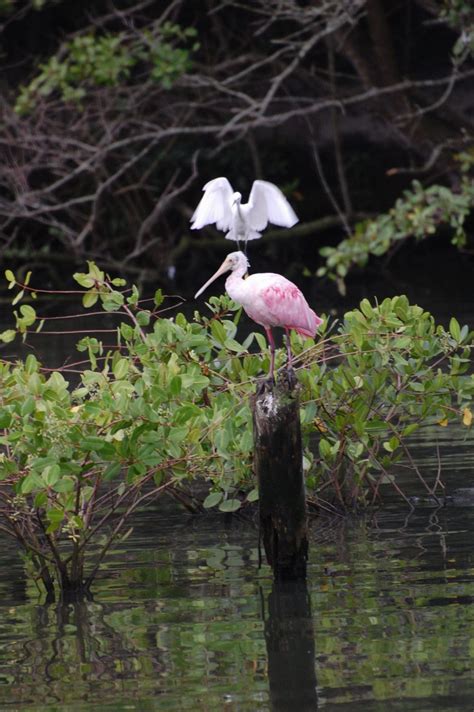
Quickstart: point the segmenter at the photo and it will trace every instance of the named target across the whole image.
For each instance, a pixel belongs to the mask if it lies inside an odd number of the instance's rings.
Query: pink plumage
[[[287,334],[288,365],[291,366],[292,360],[289,339],[289,330],[294,330],[303,336],[314,337],[318,327],[322,323],[322,319],[310,308],[303,294],[297,286],[281,275],[273,273],[263,273],[251,275],[243,279],[248,267],[247,257],[241,252],[233,252],[227,256],[220,268],[196,294],[196,297],[203,292],[212,281],[225,272],[231,270],[230,274],[225,283],[227,293],[233,300],[242,305],[248,316],[265,329],[270,344],[271,354],[270,373],[273,377],[275,345],[271,331],[272,327],[283,327]]]
[[[235,301],[241,303],[249,317],[265,328],[280,327],[287,329],[292,329],[305,336],[314,337],[317,329],[322,321],[309,306],[305,298],[298,287],[281,275],[270,273],[251,275],[245,280],[240,280],[244,283],[241,289],[233,272],[226,281],[226,290]]]

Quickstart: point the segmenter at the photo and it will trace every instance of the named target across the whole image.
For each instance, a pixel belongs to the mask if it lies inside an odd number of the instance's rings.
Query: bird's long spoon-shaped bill
[[[215,273],[211,277],[195,294],[194,298],[196,298],[202,294],[212,282],[216,280],[220,276],[226,272],[229,271],[230,267],[227,258],[226,258],[222,264]]]

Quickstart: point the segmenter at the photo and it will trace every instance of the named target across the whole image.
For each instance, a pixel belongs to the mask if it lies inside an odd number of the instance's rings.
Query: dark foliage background
[[[303,272],[331,278],[342,291],[347,273],[355,266],[375,265],[376,271],[390,259],[410,237],[452,240],[470,258],[467,224],[474,194],[472,181],[474,94],[474,12],[470,3],[459,0],[328,0],[318,3],[289,0],[205,0],[201,2],[134,0],[67,2],[63,0],[0,1],[0,38],[2,55],[0,204],[1,252],[4,263],[40,270],[55,285],[87,258],[137,279],[194,291],[198,271],[212,268],[232,245],[211,228],[191,234],[188,223],[205,181],[223,174],[245,195],[256,177],[273,181],[283,189],[302,221],[292,230],[271,230],[251,249],[257,267],[284,269],[290,277]],[[326,245],[338,248],[320,255],[319,249]],[[401,199],[397,214],[389,211]]]

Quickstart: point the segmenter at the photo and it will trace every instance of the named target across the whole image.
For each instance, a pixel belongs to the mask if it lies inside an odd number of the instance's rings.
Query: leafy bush
[[[53,592],[56,580],[64,591],[88,588],[113,541],[127,535],[126,525],[133,510],[167,491],[187,503],[200,501],[188,486],[202,480],[209,483],[202,506],[230,512],[258,498],[252,474],[252,417],[249,400],[260,372],[269,368],[264,336],[251,333],[242,344],[235,339],[241,310],[226,297],[209,299],[210,317],[197,314],[191,322],[180,312],[170,319],[160,314],[163,298],[159,290],[151,300],[141,301],[136,287],[109,277],[91,262],[87,273],[75,274],[86,309],[100,304],[106,312],[118,314],[123,322],[110,332],[114,342],[107,346],[95,336],[85,335],[77,345],[84,358],[62,370],[80,373],[80,383],[71,387],[61,371],[44,368],[32,354],[23,362],[1,362],[0,439],[0,518],[2,529],[19,541],[47,590]],[[430,314],[409,304],[405,296],[372,305],[365,299],[358,310],[349,312],[333,334],[328,328],[317,343],[292,335],[302,399],[301,417],[307,444],[304,460],[310,496],[328,498],[329,485],[338,504],[345,507],[375,498],[389,467],[408,451],[406,437],[422,425],[461,419],[469,426],[473,379],[467,373],[472,336],[453,319],[448,332],[436,325]],[[8,343],[18,333],[30,338],[44,326],[32,304],[21,304],[16,314],[16,329],[5,330],[0,338]],[[37,293],[26,280],[20,286],[11,271],[6,272],[10,288],[21,287],[13,302]],[[254,341],[265,354],[249,352]],[[277,366],[284,363],[283,351],[277,352]],[[315,435],[319,437],[318,448],[309,447]]]
[[[45,63],[40,66],[40,71],[29,84],[21,88],[15,106],[15,111],[20,114],[26,114],[31,111],[37,98],[50,96],[53,92],[57,92],[65,102],[80,102],[93,86],[106,86],[117,87],[129,77],[131,69],[141,62],[151,78],[167,89],[191,66],[191,53],[198,48],[198,43],[193,43],[192,48],[175,46],[179,42],[186,43],[197,34],[194,28],[182,28],[166,21],[156,32],[148,31],[131,42],[121,33],[98,36],[94,34],[82,34],[63,44],[60,50]]]
[[[410,305],[405,296],[398,296],[373,305],[365,298],[359,308],[347,313],[336,335],[324,342],[324,350],[298,373],[305,399],[304,422],[313,424],[320,433],[319,456],[314,455],[314,466],[310,484],[320,491],[330,484],[340,505],[349,506],[361,501],[376,500],[381,482],[392,481],[403,497],[388,469],[402,458],[411,463],[418,475],[406,439],[420,427],[435,423],[446,426],[451,420],[461,420],[466,426],[471,424],[472,415],[469,407],[474,387],[473,377],[468,374],[472,335],[453,318],[448,332],[436,325],[432,316],[420,307]]]
[[[412,236],[417,240],[422,240],[435,234],[439,227],[448,226],[452,232],[452,243],[459,248],[466,245],[465,221],[470,214],[474,199],[474,181],[468,173],[474,161],[474,154],[465,152],[457,156],[462,170],[462,177],[457,191],[441,185],[425,187],[418,181],[413,181],[412,187],[404,192],[403,197],[397,200],[394,206],[388,213],[382,214],[376,218],[358,223],[352,236],[342,241],[335,247],[323,247],[320,252],[327,264],[318,270],[318,276],[328,275],[332,279],[337,281],[340,291],[345,293],[344,279],[353,266],[363,267],[368,263],[370,256],[379,257],[387,253],[402,241]]]

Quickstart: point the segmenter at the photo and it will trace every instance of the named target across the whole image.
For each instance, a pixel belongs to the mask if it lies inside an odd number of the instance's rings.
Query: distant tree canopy
[[[199,256],[218,244],[211,228],[198,236],[189,234],[189,219],[205,180],[226,174],[236,188],[246,192],[255,176],[276,182],[286,192],[302,220],[290,233],[308,238],[294,247],[306,255],[318,252],[327,239],[309,240],[315,232],[336,228],[340,243],[323,249],[324,264],[318,272],[337,280],[342,290],[347,270],[389,250],[411,235],[424,239],[446,223],[458,246],[466,246],[465,224],[474,200],[471,172],[474,159],[474,8],[469,0],[404,0],[395,4],[385,0],[328,0],[318,3],[293,0],[205,0],[195,4],[180,0],[88,0],[73,4],[65,0],[0,0],[0,38],[2,54],[0,208],[2,255],[44,263],[93,257],[104,266],[137,273],[144,279],[163,274],[193,245],[190,271]],[[267,246],[275,245],[276,233],[267,234]]]

